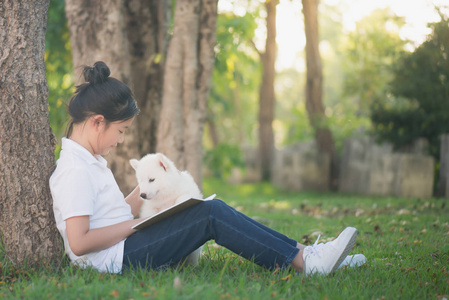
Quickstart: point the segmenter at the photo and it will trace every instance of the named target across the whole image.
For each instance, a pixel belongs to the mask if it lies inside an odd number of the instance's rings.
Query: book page
[[[132,227],[134,229],[139,230],[146,227],[151,225],[176,213],[181,211],[189,207],[205,201],[211,200],[215,198],[216,194],[214,194],[204,199],[191,198],[181,202],[162,211],[152,216],[145,219]]]

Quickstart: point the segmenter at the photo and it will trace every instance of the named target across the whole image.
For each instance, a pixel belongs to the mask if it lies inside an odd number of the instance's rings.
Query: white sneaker
[[[355,244],[357,233],[357,229],[353,227],[346,227],[335,240],[325,243],[317,244],[319,236],[313,246],[306,246],[303,251],[304,267],[304,272],[305,276],[317,273],[324,275],[330,274],[336,270],[347,256]]]
[[[352,267],[350,268],[357,267],[358,267],[366,263],[366,257],[362,254],[355,254],[353,255],[348,255],[343,261],[340,265],[339,268],[341,268],[347,266]]]

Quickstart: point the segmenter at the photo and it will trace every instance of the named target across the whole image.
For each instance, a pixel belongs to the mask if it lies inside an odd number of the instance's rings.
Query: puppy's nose
[[[147,197],[148,196],[144,193],[141,193],[140,196],[141,198],[146,199]]]

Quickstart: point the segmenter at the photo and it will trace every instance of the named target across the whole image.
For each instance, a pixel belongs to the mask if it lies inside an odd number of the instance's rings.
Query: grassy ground
[[[147,272],[141,270],[129,271],[121,275],[101,274],[91,270],[82,270],[66,263],[30,268],[14,266],[0,253],[0,298],[48,299],[142,299],[146,298],[173,299],[371,299],[449,299],[449,202],[444,199],[406,199],[352,196],[336,194],[300,193],[287,193],[274,189],[271,185],[265,184],[232,186],[213,179],[207,179],[204,185],[205,196],[214,193],[220,198],[243,212],[305,244],[312,244],[320,233],[322,242],[332,239],[348,225],[359,228],[359,235],[352,253],[363,253],[367,258],[367,264],[357,269],[340,269],[335,274],[326,277],[314,276],[306,278],[288,271],[268,271],[242,259],[212,242],[207,243],[199,266],[194,269],[189,268]]]

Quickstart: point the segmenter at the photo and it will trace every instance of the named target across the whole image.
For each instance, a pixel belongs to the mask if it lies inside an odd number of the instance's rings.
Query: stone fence
[[[409,151],[412,153],[398,153],[393,151],[392,145],[388,144],[378,145],[370,138],[356,138],[345,140],[340,163],[340,175],[338,187],[340,192],[369,195],[428,198],[432,197],[434,176],[434,159],[417,151]],[[287,190],[298,191],[327,191],[329,186],[329,179],[330,159],[328,155],[319,153],[314,142],[306,142],[283,148],[275,151],[275,157],[272,168],[272,181],[274,185]],[[233,175],[234,181],[257,181],[261,178],[258,176],[260,168],[257,163],[257,149],[246,148],[244,150],[247,167],[246,172]],[[449,156],[444,171],[446,175],[443,189],[449,194]],[[449,154],[449,135],[445,143]]]
[[[329,186],[330,157],[326,154],[319,153],[316,148],[315,142],[308,142],[294,145],[275,151],[275,156],[274,163],[272,167],[272,181],[274,185],[288,190],[297,191],[307,190],[322,191],[327,191]]]
[[[399,153],[394,153],[391,144],[376,145],[372,139],[366,138],[359,139],[349,139],[345,141],[342,154],[340,167],[339,186],[339,190],[343,192],[371,195],[428,198],[432,197],[434,177],[434,161],[433,157],[421,154]]]

